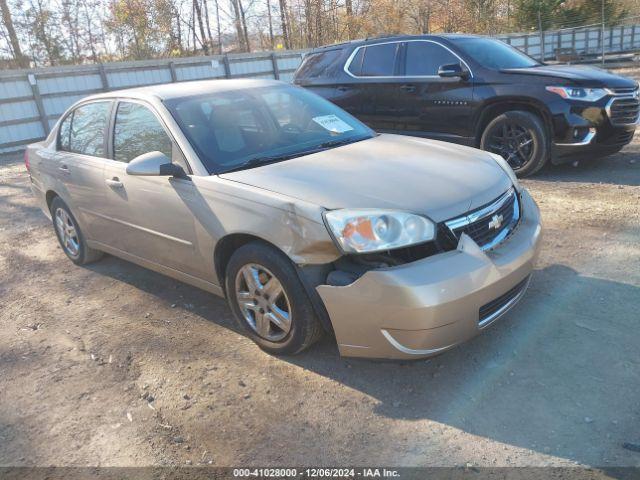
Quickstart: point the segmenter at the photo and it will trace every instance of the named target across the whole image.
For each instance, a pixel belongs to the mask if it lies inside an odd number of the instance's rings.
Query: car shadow
[[[578,182],[612,184],[622,186],[640,186],[640,145],[631,144],[617,154],[601,158],[586,158],[559,165],[548,165],[537,174],[527,180],[535,180],[557,182]]]
[[[363,393],[375,400],[374,412],[382,417],[412,421],[431,420],[487,439],[585,463],[594,462],[594,455],[604,454],[616,465],[635,465],[637,454],[624,449],[624,442],[637,441],[637,394],[640,364],[637,353],[640,336],[637,323],[640,306],[640,288],[633,285],[582,276],[562,265],[553,265],[534,273],[530,288],[522,302],[488,331],[463,345],[433,359],[408,361],[388,361],[340,358],[334,339],[327,336],[308,351],[297,356],[279,357],[283,361]],[[119,279],[145,291],[168,303],[179,301],[204,306],[193,312],[210,322],[237,331],[226,302],[207,293],[109,256],[106,260],[86,267],[94,272]]]

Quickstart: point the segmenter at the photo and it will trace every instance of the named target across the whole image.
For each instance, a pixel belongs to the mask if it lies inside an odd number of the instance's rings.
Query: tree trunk
[[[10,11],[7,4],[6,0],[0,0],[0,10],[2,10],[2,18],[8,34],[12,51],[16,64],[21,68],[29,68],[29,61],[22,53],[18,38],[14,27]]]
[[[345,4],[347,21],[347,25],[348,39],[352,40],[354,35],[353,22],[353,11],[352,0],[345,0]]]
[[[287,50],[291,48],[287,22],[286,17],[286,13],[287,9],[286,0],[279,0],[280,11],[281,21],[282,34],[283,38],[284,46]]]
[[[208,0],[203,0],[204,12],[206,24],[208,39],[209,45],[211,49],[212,51],[213,49],[213,39],[211,31],[209,15],[208,8]]]
[[[245,16],[245,11],[241,0],[237,0],[238,2],[239,8],[241,15],[242,28],[243,30],[245,40],[246,50],[247,52],[251,52],[251,47],[248,33],[247,24]]]
[[[234,13],[234,24],[236,31],[239,46],[240,50],[245,51],[246,49],[244,42],[244,37],[240,15],[240,11],[238,3],[238,0],[231,0],[232,5]]]
[[[221,54],[223,53],[222,39],[221,35],[221,31],[220,16],[218,0],[214,0],[215,4],[216,14],[216,26],[217,30],[218,48],[218,53]]]
[[[194,9],[199,27],[201,37],[200,38],[203,51],[204,55],[209,55],[208,40],[207,42],[202,16],[202,12],[199,0],[193,0]],[[194,27],[195,30],[195,24]]]
[[[274,46],[273,24],[272,19],[271,6],[271,2],[270,0],[266,0],[267,2],[268,23],[269,27],[269,29],[270,49],[273,50]]]

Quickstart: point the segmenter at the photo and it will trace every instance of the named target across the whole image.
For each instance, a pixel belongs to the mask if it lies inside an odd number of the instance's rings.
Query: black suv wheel
[[[539,117],[529,112],[523,111],[508,111],[498,116],[487,125],[482,135],[480,146],[483,149],[500,155],[507,161],[518,177],[523,177],[534,174],[544,166],[549,156],[549,140],[543,124]]]

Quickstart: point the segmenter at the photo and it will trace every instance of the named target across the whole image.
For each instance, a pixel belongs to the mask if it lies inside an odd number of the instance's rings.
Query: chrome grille
[[[620,87],[616,88],[609,88],[610,91],[617,95],[631,95],[635,93],[638,89],[638,87]]]
[[[513,187],[504,194],[489,204],[460,217],[446,221],[445,224],[458,241],[463,233],[467,234],[482,250],[488,250],[496,246],[507,238],[517,225],[520,218],[520,207],[517,193]]]
[[[638,99],[634,97],[615,97],[607,104],[607,112],[613,125],[627,125],[634,124],[638,121],[638,117],[640,113],[640,103]]]

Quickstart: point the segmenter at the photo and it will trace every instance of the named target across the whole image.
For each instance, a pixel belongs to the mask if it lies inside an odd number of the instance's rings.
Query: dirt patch
[[[94,465],[127,466],[176,464],[247,465],[465,465],[640,465],[640,454],[623,446],[640,442],[638,391],[640,387],[640,328],[640,144],[637,140],[620,154],[604,160],[585,161],[578,165],[549,168],[535,178],[524,182],[540,205],[546,230],[541,257],[527,296],[514,311],[483,335],[431,361],[405,362],[355,361],[340,358],[333,342],[327,339],[300,357],[271,358],[234,330],[230,312],[223,300],[110,256],[86,268],[73,266],[58,247],[52,227],[35,205],[20,158],[3,158],[0,172],[0,465]]]

